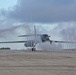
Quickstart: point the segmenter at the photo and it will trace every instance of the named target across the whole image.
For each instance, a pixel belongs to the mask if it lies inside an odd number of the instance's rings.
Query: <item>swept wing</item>
[[[50,42],[61,43],[76,43],[76,42],[68,41],[60,41],[50,40]]]
[[[1,43],[24,43],[28,41],[7,41],[5,42],[0,42]]]

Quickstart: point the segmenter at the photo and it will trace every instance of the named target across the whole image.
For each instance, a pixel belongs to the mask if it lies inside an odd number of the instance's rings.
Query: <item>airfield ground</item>
[[[70,53],[66,52],[68,53],[64,52],[27,52],[25,51],[13,53],[9,53],[9,50],[8,53],[0,53],[0,75],[76,75],[76,52],[68,52]]]

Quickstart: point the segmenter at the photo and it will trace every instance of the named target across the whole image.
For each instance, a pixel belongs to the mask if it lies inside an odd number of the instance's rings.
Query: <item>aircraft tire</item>
[[[32,48],[32,51],[36,51],[36,49],[34,48]]]

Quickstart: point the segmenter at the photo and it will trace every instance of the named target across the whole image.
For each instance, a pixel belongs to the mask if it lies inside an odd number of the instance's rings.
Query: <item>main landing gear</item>
[[[32,51],[36,51],[36,48],[32,48]]]

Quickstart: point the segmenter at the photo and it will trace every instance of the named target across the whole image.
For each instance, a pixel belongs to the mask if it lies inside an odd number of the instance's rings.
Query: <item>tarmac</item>
[[[0,75],[76,75],[76,52],[33,52],[19,51],[15,53],[15,52],[6,51],[2,52],[4,51],[0,51],[1,52],[3,53],[0,53]]]

